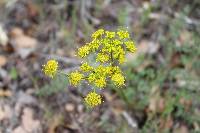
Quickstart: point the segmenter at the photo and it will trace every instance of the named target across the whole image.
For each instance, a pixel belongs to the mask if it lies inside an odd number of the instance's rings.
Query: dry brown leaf
[[[25,130],[28,132],[38,131],[36,130],[40,129],[40,121],[38,120],[34,120],[33,117],[33,110],[30,108],[26,108],[23,110],[22,121],[22,126],[24,129]]]
[[[180,35],[179,37],[180,45],[186,43],[191,40],[192,35],[191,34],[189,31],[185,30],[183,30]]]
[[[28,56],[35,50],[38,43],[36,39],[25,35],[20,35],[18,36],[17,36],[11,39],[11,42],[13,46],[16,51],[22,58],[26,58]]]
[[[21,28],[15,27],[11,29],[13,30],[10,31],[10,33],[11,38],[14,38],[19,36],[23,36],[24,34],[23,30]]]
[[[0,89],[0,97],[8,97],[12,96],[12,92],[10,90],[6,90]]]
[[[172,128],[174,122],[173,121],[172,117],[170,116],[168,116],[166,121],[165,124],[165,129],[169,129]]]
[[[28,133],[20,126],[16,128],[13,130],[13,133]]]
[[[189,133],[189,132],[188,128],[184,125],[181,125],[181,126],[173,131],[173,133]]]
[[[18,36],[14,39],[14,43],[16,48],[35,48],[37,44],[37,40],[34,38],[24,35],[22,36]]]
[[[159,43],[148,40],[142,40],[139,44],[137,48],[139,54],[140,53],[144,53],[155,54],[158,50],[160,46],[160,44]]]
[[[149,107],[148,107],[150,111],[154,112],[158,112],[160,107],[159,106],[159,102],[161,98],[160,96],[160,92],[158,87],[156,86],[154,87],[153,87],[151,91],[149,103]]]
[[[10,33],[11,39],[11,41],[10,41],[13,47],[16,51],[22,58],[26,58],[29,55],[35,50],[38,43],[38,42],[35,38],[25,35],[23,31],[22,30],[22,29],[16,27],[12,29]]]
[[[55,115],[52,120],[48,125],[49,125],[48,132],[49,133],[55,133],[55,130],[61,123],[62,116],[60,115]]]
[[[164,98],[160,98],[158,104],[158,112],[163,112],[165,108],[165,99]]]
[[[7,62],[7,58],[5,56],[1,55],[0,56],[0,67],[4,66]]]
[[[12,112],[10,106],[6,105],[2,106],[0,106],[0,121],[5,120],[3,119],[8,119],[12,116]]]

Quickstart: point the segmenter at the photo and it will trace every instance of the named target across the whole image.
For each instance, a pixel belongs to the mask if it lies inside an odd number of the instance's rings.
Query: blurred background
[[[200,133],[200,0],[0,0],[0,133]],[[60,64],[60,68],[67,72],[78,68],[81,61],[75,55],[77,48],[90,41],[90,34],[100,27],[107,30],[115,30],[120,27],[127,27],[136,43],[138,51],[134,54],[127,55],[127,62],[122,66],[126,79],[126,86],[120,89],[125,93],[121,96],[113,86],[109,86],[101,91],[105,102],[101,105],[89,111],[84,104],[82,95],[85,96],[91,88],[83,84],[76,88],[69,85],[66,77],[62,76],[58,76],[52,80],[46,77],[41,71],[42,65],[49,59],[56,59]]]

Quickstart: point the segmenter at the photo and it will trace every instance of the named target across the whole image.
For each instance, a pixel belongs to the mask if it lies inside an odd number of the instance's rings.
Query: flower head
[[[90,42],[88,46],[89,46],[92,52],[96,51],[99,47],[101,43],[100,40],[96,39],[95,39],[91,42]]]
[[[95,86],[100,87],[98,88],[102,88],[106,86],[106,81],[105,77],[101,77],[95,80]]]
[[[100,95],[95,92],[92,92],[88,93],[86,97],[84,99],[86,103],[89,107],[94,107],[102,103],[102,99],[101,95]]]
[[[127,30],[118,30],[118,32],[117,33],[120,39],[124,39],[129,38],[129,34]]]
[[[108,31],[104,32],[106,33],[106,37],[109,38],[114,38],[115,36],[115,32]]]
[[[129,41],[125,42],[125,43],[127,50],[133,53],[138,49],[135,47],[135,43],[132,41]]]
[[[118,74],[114,74],[111,78],[112,81],[114,81],[114,84],[118,86],[124,85],[125,80],[123,75],[119,73]]]
[[[47,61],[47,62],[44,66],[43,64],[43,69],[42,69],[45,75],[46,75],[52,78],[56,75],[58,67],[58,62],[55,60],[51,60]]]
[[[77,85],[83,78],[83,74],[82,74],[77,71],[70,73],[69,78],[70,84],[73,84],[71,85],[77,86]]]
[[[83,72],[87,72],[92,70],[94,68],[91,66],[87,64],[89,63],[86,62],[84,63],[80,66],[80,68]]]
[[[103,53],[98,53],[97,56],[96,61],[98,62],[99,61],[103,63],[109,60],[109,56],[107,54]]]
[[[98,30],[92,34],[92,38],[96,39],[97,38],[103,35],[104,34],[104,30],[102,29],[100,29]]]
[[[90,47],[87,45],[84,46],[78,49],[78,55],[82,58],[88,55],[90,51]]]

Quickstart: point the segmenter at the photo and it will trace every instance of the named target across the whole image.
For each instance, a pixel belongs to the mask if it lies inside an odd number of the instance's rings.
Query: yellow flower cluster
[[[81,72],[76,71],[71,73],[70,72],[69,78],[70,84],[75,85],[73,86],[77,86],[79,82],[83,79],[83,74],[79,73]]]
[[[119,29],[119,30],[115,32],[111,31],[106,31],[103,29],[99,29],[91,35],[92,39],[92,41],[83,46],[78,49],[78,56],[82,58],[84,58],[91,54],[91,53],[95,53],[96,57],[97,66],[93,66],[89,64],[87,63],[89,62],[82,63],[81,67],[80,65],[80,70],[76,70],[75,72],[72,72],[68,75],[70,84],[76,86],[81,82],[79,81],[85,80],[90,84],[94,85],[96,87],[101,89],[106,87],[108,81],[112,81],[113,82],[115,86],[119,87],[123,85],[125,85],[125,78],[120,68],[119,69],[119,64],[121,64],[125,62],[125,56],[127,52],[132,52],[132,53],[136,52],[137,49],[133,40],[130,39],[130,36],[127,30],[125,30]],[[94,91],[90,91],[84,99],[87,105],[91,107],[94,107],[102,103],[102,97]],[[54,60],[49,60],[46,65],[43,66],[43,70],[45,74],[51,77],[52,77],[57,73],[58,63]]]
[[[88,93],[86,97],[84,99],[86,103],[89,107],[94,107],[101,104],[102,103],[102,99],[101,95],[97,94],[98,93],[91,91],[93,92]]]
[[[106,31],[102,29],[100,29],[95,32],[92,35],[93,40],[82,47],[78,49],[78,55],[82,58],[86,57],[88,55],[93,52],[98,52],[96,59],[97,62],[103,63],[110,62],[114,60],[119,62],[121,64],[125,62],[125,56],[126,52],[132,52],[132,53],[136,52],[136,49],[134,41],[130,39],[130,36],[127,30],[123,30],[121,29],[116,32],[110,31]]]
[[[95,39],[96,39],[104,34],[104,30],[102,29],[100,29],[98,30],[92,34],[92,38]]]
[[[127,50],[133,53],[136,52],[137,48],[136,49],[134,41],[129,41],[125,42],[125,43]]]
[[[117,33],[120,39],[124,39],[129,38],[129,34],[128,31],[124,30],[118,30]]]
[[[42,69],[45,75],[46,75],[52,78],[56,75],[58,67],[58,62],[55,60],[49,60],[44,66],[43,64],[43,69]]]
[[[96,59],[97,62],[99,62],[103,63],[108,61],[109,59],[109,55],[107,54],[102,53],[98,53]]]
[[[86,62],[87,63],[83,63],[80,68],[83,72],[87,72],[93,70],[93,67],[91,66]]]
[[[90,47],[86,45],[84,46],[80,48],[79,47],[78,55],[82,58],[88,55],[90,51]]]
[[[113,82],[114,80],[114,84],[118,86],[124,85],[125,80],[123,75],[119,73],[118,74],[114,74],[111,79]]]

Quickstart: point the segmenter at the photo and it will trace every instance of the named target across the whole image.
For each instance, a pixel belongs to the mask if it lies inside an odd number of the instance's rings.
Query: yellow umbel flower
[[[124,39],[129,38],[129,34],[127,30],[118,30],[117,35],[118,35],[120,39]]]
[[[112,41],[113,45],[116,46],[123,44],[121,43],[123,42],[117,39],[116,39]]]
[[[99,61],[103,63],[109,60],[109,56],[107,54],[103,53],[98,53],[96,59],[97,63]]]
[[[94,107],[101,104],[102,103],[102,99],[101,95],[100,95],[95,92],[89,92],[85,98],[84,99],[86,104],[90,107]]]
[[[44,66],[43,64],[43,69],[42,69],[45,75],[46,75],[52,78],[56,75],[58,67],[58,62],[55,60],[51,60],[47,61],[47,62]]]
[[[70,73],[69,78],[70,84],[76,86],[77,86],[77,85],[83,78],[83,74],[82,74],[77,71]]]
[[[109,38],[114,38],[115,36],[115,32],[108,31],[104,32],[106,33],[106,37]]]
[[[84,46],[78,49],[78,55],[82,58],[88,55],[90,51],[90,47],[87,45]]]
[[[106,85],[106,81],[105,77],[100,77],[100,78],[95,80],[95,86],[101,88],[105,87]]]
[[[118,86],[124,85],[125,80],[123,75],[119,73],[118,74],[114,74],[111,79],[113,82],[114,80],[114,84]]]
[[[91,51],[94,52],[98,49],[101,43],[100,40],[95,39],[91,42],[90,42],[88,46],[89,46]]]
[[[94,68],[91,66],[87,64],[89,63],[86,62],[84,63],[80,66],[80,68],[83,72],[87,72],[92,70]]]
[[[126,59],[125,60],[125,55],[124,54],[120,54],[118,59],[119,63],[119,64],[123,64],[124,63]]]
[[[135,47],[135,43],[132,41],[129,41],[125,42],[125,43],[127,50],[133,53],[136,52],[137,48]]]
[[[92,74],[89,74],[88,78],[87,78],[90,83],[92,83],[94,80],[95,82],[96,76],[94,73],[90,73]]]
[[[119,66],[114,66],[113,68],[112,66],[112,71],[116,74],[117,73],[121,73],[121,68],[120,70]]]
[[[104,30],[102,29],[100,29],[98,30],[92,34],[92,38],[95,39],[103,35],[104,34]]]

